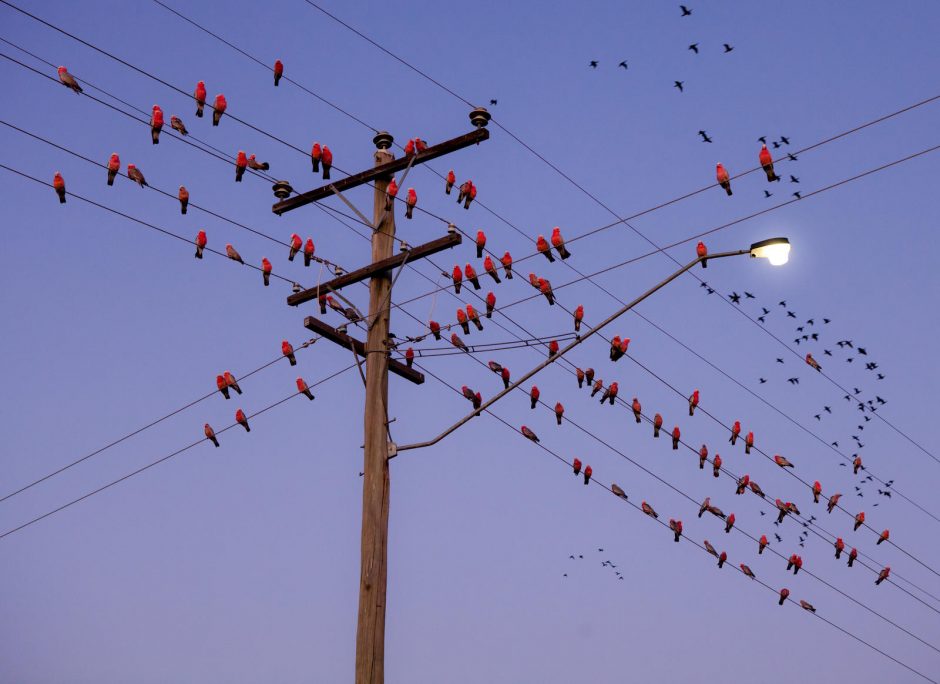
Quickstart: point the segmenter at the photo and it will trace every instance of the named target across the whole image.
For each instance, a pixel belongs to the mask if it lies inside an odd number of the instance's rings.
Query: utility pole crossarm
[[[337,191],[343,192],[378,179],[389,178],[395,173],[404,169],[410,165],[417,165],[451,153],[463,148],[477,144],[489,138],[489,131],[484,127],[480,127],[473,131],[430,147],[414,155],[392,160],[378,165],[373,168],[349,176],[345,178],[276,203],[272,207],[273,213],[280,215],[332,195]]]
[[[737,250],[697,258],[681,268],[661,282],[650,289],[623,307],[552,356],[535,367],[506,388],[495,395],[472,412],[449,427],[432,439],[422,442],[397,446],[396,454],[402,451],[432,446],[443,439],[466,423],[474,417],[479,415],[490,406],[528,380],[550,364],[562,358],[571,350],[675,279],[705,259],[710,260],[726,257],[749,254],[751,250]]]

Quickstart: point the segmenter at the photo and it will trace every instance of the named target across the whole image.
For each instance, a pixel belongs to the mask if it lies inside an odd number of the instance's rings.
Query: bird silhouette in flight
[[[784,360],[781,358],[776,358],[776,362],[782,364],[784,363]]]
[[[857,349],[858,353],[862,355],[867,355],[867,350],[864,348],[859,346]]]
[[[730,300],[730,301],[736,304],[740,304],[740,295],[739,295],[735,292],[731,293],[733,294],[727,295]]]
[[[823,351],[824,355],[828,356],[832,356],[832,352],[830,350],[824,349]]]
[[[692,10],[691,10],[684,5],[680,5],[681,15],[682,16],[689,16],[692,14]]]
[[[791,311],[787,310],[786,315],[787,313],[787,317],[794,318],[795,320],[796,316],[795,313]]]
[[[692,51],[696,54],[699,54],[698,43],[693,43],[688,46],[688,50]]]
[[[764,378],[759,378],[759,384],[764,384],[768,381]]]
[[[785,136],[782,136],[781,134],[780,141],[784,144],[789,145],[790,143],[789,139]]]
[[[733,46],[729,45],[728,43],[724,43],[723,45],[724,49],[724,53],[729,53],[734,50]]]
[[[787,153],[787,156],[788,160],[793,161],[797,161],[798,159],[798,157],[797,156],[790,153]]]
[[[832,412],[831,407],[827,406],[824,406],[824,410],[828,413],[831,414]]]
[[[773,194],[766,190],[764,190],[764,197],[766,198],[770,198],[772,195]]]
[[[767,144],[766,136],[762,136],[757,139],[758,141],[765,145]]]
[[[674,80],[674,87],[678,89],[680,93],[684,91],[683,86],[684,82],[676,80],[675,82]]]
[[[490,105],[497,105],[497,100],[495,99],[490,99]]]
[[[701,130],[697,133],[702,137],[702,141],[706,143],[711,143],[713,142],[712,138],[710,138],[704,130]]]
[[[628,64],[626,60],[624,60],[618,64],[618,67],[621,67],[625,69],[628,69]]]
[[[799,178],[791,174],[790,177],[790,182],[793,183],[800,183]]]
[[[794,385],[800,384],[799,383],[799,378],[797,377],[791,377],[793,378],[788,378],[788,382]]]
[[[798,200],[801,199],[801,193],[798,191],[791,194]]]
[[[886,378],[885,377],[883,374],[879,373],[877,375],[878,380],[882,380]]]
[[[764,307],[761,307],[762,309],[763,314],[766,315],[770,313],[770,312],[771,311]]]
[[[774,141],[773,140],[772,145],[774,149],[779,149],[780,147],[780,143],[776,141]]]
[[[783,301],[778,302],[778,305],[785,308],[787,305],[785,300],[781,300]]]
[[[595,69],[596,69],[598,65],[598,61],[596,60],[592,60],[591,62],[590,60],[589,66]]]
[[[763,315],[757,318],[758,321],[762,323],[765,323],[765,316]]]
[[[752,294],[746,291],[745,290],[744,294],[746,298],[751,299],[756,299],[756,297]]]

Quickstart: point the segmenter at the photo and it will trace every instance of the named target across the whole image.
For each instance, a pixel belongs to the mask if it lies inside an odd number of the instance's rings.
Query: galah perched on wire
[[[675,426],[672,432],[672,446],[673,450],[678,450],[680,437],[681,437],[681,433],[679,427]]]
[[[539,290],[539,278],[533,273],[529,273],[528,277],[530,285],[537,290]]]
[[[635,419],[638,424],[641,423],[642,410],[642,406],[637,397],[632,398],[632,403],[631,407],[635,417]]]
[[[749,432],[746,437],[745,442],[745,454],[750,454],[750,450],[753,446],[754,442],[754,432]]]
[[[456,181],[456,177],[454,171],[450,170],[447,175],[445,183],[445,193],[449,195]]]
[[[184,186],[180,185],[178,193],[178,198],[180,202],[181,212],[182,215],[186,215],[188,206],[190,196],[188,191]]]
[[[811,353],[807,353],[805,359],[806,363],[810,366],[816,370],[821,372],[822,368],[820,364],[813,357]]]
[[[591,395],[589,396],[593,397],[604,387],[602,379],[598,378],[594,383],[592,387]]]
[[[718,557],[718,568],[722,568],[727,559],[727,553],[723,551],[722,551],[720,555]]]
[[[779,600],[778,604],[782,606],[788,597],[790,592],[787,588],[782,588],[779,593]]]
[[[470,335],[469,323],[466,315],[462,309],[458,308],[456,312],[457,320],[458,324],[460,325],[465,335]]]
[[[217,448],[220,446],[219,442],[212,427],[207,423],[204,426],[204,432],[206,439],[210,440]]]
[[[409,139],[406,144],[403,150],[405,157],[413,156],[415,153],[415,143],[414,139]]]
[[[557,402],[554,409],[555,411],[556,420],[558,425],[561,425],[563,417],[564,411],[564,406],[559,402]]]
[[[108,165],[107,182],[108,186],[112,186],[115,178],[120,169],[121,165],[119,155],[116,153],[112,153],[109,158]]]
[[[316,247],[314,246],[312,238],[307,238],[307,240],[304,244],[304,266],[309,266],[311,261],[313,261],[313,256],[316,251]]]
[[[787,570],[793,569],[794,575],[798,574],[798,572],[802,566],[802,557],[796,554],[792,554],[788,561]]]
[[[419,153],[426,151],[428,147],[427,143],[419,137],[414,137],[415,151]]]
[[[262,260],[262,272],[264,285],[265,287],[269,286],[270,282],[270,278],[273,268],[271,262],[267,258],[263,257]]]
[[[752,579],[756,579],[756,577],[752,570],[746,565],[742,563],[739,566],[744,574],[748,577]]]
[[[860,526],[864,524],[865,520],[865,513],[862,511],[857,514],[854,519],[855,520],[853,530],[857,530]]]
[[[490,255],[486,255],[484,259],[484,271],[492,277],[497,284],[501,283],[499,276],[494,263]]]
[[[66,203],[66,192],[64,180],[59,171],[56,171],[53,180],[53,186],[59,199],[59,203]]]
[[[626,500],[628,497],[624,490],[615,483],[611,483],[611,492],[617,496]]]
[[[305,396],[310,400],[312,400],[315,398],[307,384],[301,376],[296,379],[296,385],[299,393],[303,394]]]
[[[646,501],[642,501],[641,506],[642,512],[655,519],[658,519],[658,515],[654,509]]]
[[[709,512],[711,510],[710,497],[706,497],[703,501],[701,505],[698,513],[698,517],[701,518],[705,512]]]
[[[452,272],[452,280],[454,287],[456,295],[459,295],[461,289],[463,277],[463,273],[459,265],[455,265],[455,266]]]
[[[765,495],[761,488],[756,481],[751,480],[750,485],[751,491],[756,495],[757,495],[763,499]]]
[[[510,371],[507,367],[503,367],[500,374],[504,384],[504,388],[508,389],[510,385]]]
[[[539,285],[539,289],[541,293],[545,296],[551,306],[555,304],[553,292],[550,281],[543,278],[538,278]]]
[[[484,249],[486,244],[486,236],[483,230],[478,230],[476,237],[476,252],[477,258],[482,258]]]
[[[888,529],[885,529],[879,536],[878,541],[877,539],[876,545],[880,545],[883,542],[889,539],[890,533]]]
[[[716,454],[713,460],[713,476],[717,479],[719,477],[722,464],[722,460],[719,454]]]
[[[521,433],[527,438],[534,442],[538,443],[539,439],[535,433],[530,429],[526,426],[524,424],[521,428]]]
[[[213,126],[218,126],[222,116],[227,108],[227,102],[224,95],[220,93],[215,98],[213,106]]]
[[[707,445],[703,444],[699,452],[699,468],[704,470],[704,465],[708,457],[708,452]]]
[[[847,563],[848,567],[852,567],[854,562],[858,556],[857,549],[852,548],[849,554]]]
[[[314,142],[311,149],[311,154],[312,170],[314,173],[318,173],[320,169],[320,163],[322,156],[322,149],[319,142]]]
[[[223,395],[226,400],[230,399],[229,387],[223,375],[217,375],[216,381],[219,392]]]
[[[631,339],[627,337],[621,339],[619,347],[619,352],[618,359],[623,357],[627,353]]]
[[[730,533],[730,531],[733,527],[735,522],[735,516],[733,512],[727,516],[726,520],[725,529],[725,533]]]
[[[148,185],[144,176],[140,170],[133,164],[128,164],[126,168],[126,173],[129,179],[137,183],[142,188]]]
[[[477,273],[471,264],[467,263],[464,268],[464,272],[466,279],[472,283],[475,290],[481,289]]]
[[[768,542],[766,535],[761,535],[759,542],[759,551],[758,549],[759,556],[763,551],[767,546]]]
[[[413,211],[416,205],[417,201],[417,197],[416,192],[413,188],[409,188],[407,193],[406,202],[406,209],[405,216],[408,220],[413,218]]]
[[[152,135],[152,144],[157,145],[159,142],[159,136],[164,124],[164,115],[162,110],[159,105],[153,105],[150,123]]]
[[[453,346],[467,353],[471,353],[468,347],[456,333],[451,333],[451,342]]]
[[[330,179],[330,172],[333,162],[333,154],[327,145],[323,145],[321,159],[323,171],[322,179]]]
[[[464,209],[469,209],[470,205],[475,198],[477,194],[477,190],[476,186],[471,182],[473,181],[469,181],[469,190],[465,198],[464,205]]]
[[[853,474],[858,474],[859,469],[862,467],[862,460],[860,456],[856,456],[853,462]]]
[[[530,391],[531,409],[535,409],[539,399],[540,395],[540,391],[536,385],[533,385]]]
[[[612,338],[611,343],[609,355],[610,360],[616,362],[621,357],[620,348],[621,339],[619,335],[617,335]]]
[[[496,298],[494,293],[491,290],[486,296],[486,314],[485,314],[487,318],[492,318],[492,314],[495,308],[496,302]]]
[[[235,414],[235,418],[236,422],[242,426],[247,431],[245,432],[250,432],[250,427],[247,418],[245,414],[241,408],[238,408]]]
[[[583,318],[584,313],[584,309],[583,305],[578,305],[574,312],[574,329],[576,333],[580,332],[581,325]]]
[[[230,244],[225,244],[225,253],[228,258],[241,264],[245,264],[245,261],[235,248]]]
[[[607,388],[602,396],[601,400],[601,404],[608,400],[609,400],[610,405],[614,405],[619,389],[618,382],[612,382],[608,388]]]
[[[762,147],[759,153],[759,160],[761,165],[767,176],[768,182],[778,181],[781,179],[775,173],[771,154],[766,145],[762,143]]]
[[[886,566],[879,572],[879,576],[875,582],[876,585],[880,585],[883,581],[889,577],[890,571],[890,567]]]
[[[283,63],[279,59],[275,61],[273,69],[274,83],[275,87],[277,87],[282,76],[284,70]]]
[[[295,366],[297,363],[293,348],[291,344],[287,340],[283,340],[281,347],[282,353],[289,361],[291,366]]]
[[[716,164],[716,176],[718,184],[725,190],[728,196],[733,195],[731,188],[730,178],[728,173],[721,163]]]
[[[462,203],[468,196],[471,184],[469,180],[462,183],[459,187],[459,191],[457,201],[458,204]]]
[[[58,77],[61,83],[77,94],[83,93],[83,90],[74,77],[68,71],[65,66],[59,66],[57,70]]]
[[[841,497],[841,493],[836,493],[831,496],[828,501],[827,508],[827,512],[831,514],[833,509],[835,508],[838,502]]]
[[[593,382],[595,376],[595,372],[593,368],[587,368],[584,372],[585,378],[589,388]]]
[[[247,157],[244,151],[240,150],[237,155],[235,166],[236,166],[236,170],[235,178],[236,182],[242,182],[242,178],[245,170],[247,167]]]
[[[175,115],[170,117],[170,128],[171,128],[178,133],[183,136],[189,135],[189,131],[186,130],[186,124],[184,124],[182,119]]]
[[[551,242],[557,251],[561,259],[564,260],[570,257],[570,253],[565,246],[565,242],[560,232],[560,228],[556,226],[553,228],[551,236]]]
[[[819,497],[821,493],[821,485],[819,481],[815,481],[812,487],[812,491],[813,495],[814,503],[819,503]]]
[[[750,478],[748,474],[745,474],[737,480],[735,495],[742,495],[746,490],[750,482]]]
[[[397,195],[399,188],[394,178],[392,178],[389,183],[386,189],[386,198],[385,207],[386,211],[392,210],[394,200]]]
[[[476,392],[472,401],[473,406],[475,410],[481,408],[483,400],[482,401],[482,396],[480,392]]]
[[[405,358],[407,368],[412,368],[414,363],[415,353],[412,347],[408,347],[405,352]]]
[[[701,258],[701,262],[702,268],[707,268],[707,259],[706,259],[708,252],[706,247],[704,243],[700,241],[696,247],[696,252],[698,257]]]
[[[475,400],[475,392],[467,386],[463,385],[461,389],[463,396],[471,402]]]
[[[693,416],[695,408],[698,406],[699,400],[699,389],[695,389],[689,399],[689,415]]]
[[[242,392],[236,378],[234,376],[230,371],[224,371],[224,378],[227,384],[230,388],[235,390],[237,394],[241,395]]]
[[[779,514],[777,519],[777,523],[782,523],[785,517],[789,512],[785,502],[778,498],[775,500],[775,504],[779,511]]]
[[[794,468],[794,465],[790,462],[784,457],[780,455],[774,455],[774,462],[779,466],[783,468],[787,467]]]
[[[441,331],[440,324],[435,321],[431,320],[429,323],[429,328],[436,341],[437,340],[441,340]]]
[[[582,463],[579,458],[574,458],[572,465],[575,477],[579,475],[582,467]]]
[[[289,254],[288,259],[289,261],[293,261],[297,253],[301,250],[303,242],[301,237],[298,234],[294,233],[290,236]]]
[[[682,534],[682,524],[681,520],[669,519],[669,528],[673,531],[674,535],[674,541],[678,543]]]
[[[576,368],[576,377],[578,382],[578,386],[580,390],[583,386],[585,378],[585,372],[580,368]]]
[[[196,117],[201,118],[203,117],[203,109],[206,101],[207,93],[205,83],[201,80],[197,82],[194,92],[194,98],[197,104]]]
[[[658,413],[654,415],[653,426],[653,434],[654,438],[658,438],[663,422],[663,417]]]
[[[560,350],[559,343],[555,340],[550,340],[548,347],[548,357],[552,358],[559,353],[559,348]]]
[[[841,537],[836,539],[834,544],[835,552],[835,558],[839,559],[843,550],[845,546],[844,542]]]
[[[729,442],[734,446],[739,435],[741,431],[740,421],[735,421],[732,427],[731,432],[731,436]]]
[[[479,314],[471,304],[466,304],[466,311],[468,320],[474,324],[478,331],[482,331],[483,327]]]
[[[318,301],[321,315],[326,315],[327,299],[327,295],[323,294],[319,294]]]
[[[247,161],[247,166],[251,169],[257,171],[266,171],[270,169],[270,164],[267,162],[261,162],[257,161],[255,154],[249,154]]]
[[[714,547],[708,540],[704,540],[703,545],[707,552],[711,555],[718,557],[718,552]]]
[[[815,607],[810,603],[802,599],[800,599],[799,603],[802,608],[810,612],[815,613],[816,611]]]
[[[538,235],[536,243],[537,251],[542,254],[547,258],[549,262],[554,262],[555,260],[551,252],[550,246],[548,242],[542,234]]]
[[[512,279],[512,265],[513,261],[510,252],[506,251],[501,259],[501,262],[503,266],[506,278],[508,279]]]

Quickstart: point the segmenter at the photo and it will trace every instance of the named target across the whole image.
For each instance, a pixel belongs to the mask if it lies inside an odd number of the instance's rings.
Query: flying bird
[[[735,49],[731,45],[727,43],[723,43],[724,53],[729,53]]]
[[[687,49],[694,52],[695,54],[699,54],[698,43],[694,43],[690,45],[689,45]]]
[[[675,82],[674,80],[674,87],[678,89],[680,93],[685,91],[684,90],[684,81],[680,81],[676,80]]]
[[[591,60],[589,64],[590,67],[596,69],[598,65],[598,61],[596,60]]]
[[[692,14],[692,10],[688,8],[684,5],[680,5],[681,15],[682,16],[689,16]]]
[[[621,67],[625,69],[628,69],[628,65],[626,59],[618,64],[618,67]]]
[[[702,141],[706,143],[712,143],[713,139],[707,135],[706,131],[702,130],[701,130],[697,133],[702,137]]]

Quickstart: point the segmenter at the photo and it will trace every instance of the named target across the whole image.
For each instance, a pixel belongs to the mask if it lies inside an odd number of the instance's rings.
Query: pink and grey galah
[[[403,149],[403,152],[406,157],[411,156],[415,154],[415,143],[414,139],[409,139]]]
[[[241,395],[242,392],[236,378],[234,376],[230,371],[224,371],[224,378],[228,387],[235,390],[237,394]]]
[[[810,366],[816,370],[821,372],[822,368],[818,361],[813,357],[811,353],[807,353],[805,359],[806,363]]]
[[[534,442],[538,443],[539,439],[535,433],[530,429],[526,426],[524,424],[521,428],[521,433],[527,438]],[[580,462],[576,458],[576,462],[580,468]]]
[[[584,485],[588,485],[590,481],[592,474],[592,469],[590,465],[587,465],[583,471]]]
[[[58,77],[61,83],[77,94],[83,93],[83,90],[74,77],[68,71],[65,66],[59,66],[57,70]]]
[[[463,278],[463,273],[459,265],[455,265],[451,275],[456,295],[460,294]]]
[[[486,236],[483,230],[478,230],[477,232],[475,244],[476,244],[476,254],[477,258],[482,258],[484,250],[486,243]]]
[[[641,506],[642,512],[655,519],[658,519],[658,515],[654,509],[646,501],[642,501]]]
[[[711,555],[718,557],[718,552],[714,547],[708,540],[704,540],[703,545],[707,552]]]
[[[389,183],[386,189],[386,198],[385,207],[386,211],[391,210],[393,206],[395,197],[398,195],[399,188],[394,178],[392,178]]]
[[[722,568],[727,559],[727,553],[723,551],[722,551],[720,555],[718,557],[718,568]]]
[[[579,475],[582,467],[582,463],[579,458],[574,458],[572,465],[574,475],[577,476]]]
[[[487,255],[484,259],[484,271],[493,278],[496,283],[500,285],[501,281],[497,271],[494,263],[490,255]]]
[[[226,244],[226,253],[228,258],[239,263],[244,264],[244,262],[242,258],[235,248],[230,244]]]
[[[885,529],[879,536],[878,541],[877,539],[876,545],[880,545],[883,542],[889,540],[890,533],[888,529]]]
[[[853,530],[857,531],[860,526],[864,524],[865,520],[865,513],[862,511],[855,516],[855,520]]]
[[[118,153],[112,153],[109,158],[108,165],[107,182],[108,186],[112,186],[115,178],[121,167],[120,159]]]
[[[595,372],[593,368],[588,368],[584,370],[585,379],[588,384],[589,388],[593,382],[595,376]]]
[[[758,549],[759,556],[763,551],[767,546],[768,542],[766,535],[761,535],[759,542],[759,551]]]
[[[53,177],[53,187],[59,199],[59,203],[63,204],[66,203],[66,191],[64,179],[58,170]]]
[[[794,468],[793,464],[784,457],[780,455],[774,455],[774,462],[779,466],[783,468],[787,467]]]
[[[656,413],[653,420],[653,434],[654,438],[658,438],[661,429],[663,424],[663,417],[658,413]]]
[[[218,126],[222,116],[227,108],[227,102],[224,95],[220,93],[215,98],[213,106],[213,126]]]
[[[459,204],[463,202],[467,198],[469,194],[470,185],[470,181],[466,181],[459,186],[457,202]]]
[[[731,432],[730,443],[734,446],[739,435],[741,431],[740,421],[735,421],[732,427]]]
[[[674,541],[678,543],[682,534],[682,530],[683,528],[681,520],[669,519],[669,528],[673,531],[674,535]]]
[[[181,214],[184,215],[186,214],[190,197],[188,190],[184,186],[180,185],[178,193],[178,198],[180,202]]]
[[[512,278],[512,268],[513,260],[509,251],[506,251],[501,259],[501,262],[503,266],[506,278],[510,281]]]
[[[246,432],[250,432],[250,427],[247,418],[245,414],[241,408],[238,408],[235,414],[235,418],[236,422],[244,428]]]
[[[451,169],[448,173],[446,178],[445,185],[445,193],[449,195],[456,181],[456,177],[454,171]]]
[[[535,409],[538,402],[540,396],[540,392],[537,386],[533,385],[530,390],[531,409]]]
[[[695,408],[699,405],[699,396],[700,394],[698,389],[695,389],[689,399],[689,415],[693,416]]]
[[[716,454],[713,460],[713,475],[716,479],[720,476],[720,472],[722,464],[722,460],[719,454]]]
[[[636,423],[641,423],[642,410],[642,406],[637,397],[633,397],[631,407],[635,417]]]
[[[494,293],[491,290],[486,296],[485,300],[486,304],[486,314],[485,314],[487,318],[492,318],[492,314],[495,309],[496,302],[496,298]]]
[[[730,533],[730,531],[733,527],[735,522],[735,516],[733,512],[726,517],[725,533]]]
[[[289,254],[288,257],[288,261],[293,261],[295,257],[301,249],[303,244],[302,239],[298,234],[294,233],[290,236]]]
[[[194,98],[197,104],[196,117],[201,118],[203,117],[203,110],[206,102],[207,92],[204,81],[199,80],[197,83],[194,92]]]
[[[470,332],[469,327],[469,323],[466,315],[462,309],[458,308],[456,312],[457,322],[461,327],[465,335],[469,335]]]
[[[819,503],[819,499],[821,492],[821,485],[819,481],[815,481],[812,487],[812,491],[813,495],[814,503]]]
[[[778,498],[775,500],[775,504],[779,511],[779,514],[777,520],[777,524],[782,523],[785,517],[789,512],[785,502]]]
[[[610,405],[613,406],[615,402],[619,389],[618,382],[612,382],[608,388],[607,387],[600,401],[601,404],[609,400]]]
[[[561,234],[559,226],[557,226],[553,228],[551,236],[551,242],[562,260],[565,260],[570,257],[570,252],[566,247],[564,239]]]
[[[575,371],[579,389],[581,389],[583,386],[585,378],[585,373],[582,369],[578,367]]]
[[[281,345],[282,355],[288,359],[291,366],[295,366],[297,363],[293,348],[291,344],[287,340],[283,340]]]
[[[274,82],[275,87],[278,87],[280,79],[282,78],[284,70],[283,64],[281,60],[277,59],[274,64],[273,70]]]
[[[802,599],[800,599],[799,603],[802,608],[810,612],[815,613],[816,611],[815,607],[810,603]]]
[[[314,142],[312,146],[310,155],[312,164],[312,171],[317,174],[320,170],[320,164],[322,156],[322,149],[319,142]]]
[[[464,384],[461,388],[461,391],[464,397],[470,401],[474,401],[475,397],[475,392]]]
[[[551,252],[550,245],[543,235],[539,234],[537,238],[536,245],[538,252],[544,255],[550,263],[555,261],[555,259]]]
[[[750,450],[754,444],[754,432],[749,432],[745,439],[745,454],[750,454]]]
[[[752,570],[746,565],[742,563],[739,566],[744,575],[752,579],[756,579],[756,577]]]
[[[862,468],[862,460],[860,456],[856,456],[853,462],[853,474],[858,474],[858,470]]]
[[[429,329],[436,340],[441,340],[441,329],[440,324],[435,321],[430,320],[428,325]]]
[[[270,283],[270,277],[272,273],[273,268],[271,263],[266,257],[262,257],[262,268],[263,282],[265,287],[268,287]]]
[[[236,166],[236,173],[235,178],[236,182],[242,182],[242,178],[245,170],[247,167],[247,156],[243,150],[239,150],[237,154],[235,166]]]
[[[593,397],[604,388],[603,380],[599,378],[594,382],[590,396]]]
[[[768,182],[778,181],[781,179],[775,173],[771,154],[766,145],[767,144],[763,144],[759,153],[759,161],[767,176]]]
[[[405,352],[405,359],[407,368],[412,368],[413,366],[415,355],[414,349],[412,347],[408,347]]]
[[[551,358],[558,354],[560,349],[559,343],[555,340],[551,340],[548,345],[548,354],[549,358]]]
[[[333,154],[327,145],[323,145],[321,159],[323,171],[322,178],[325,179],[330,179],[330,173],[333,163]]]
[[[406,202],[406,209],[405,216],[408,220],[413,218],[413,211],[417,203],[417,196],[416,192],[413,188],[409,188],[407,193]]]
[[[830,513],[832,513],[832,509],[836,507],[839,503],[839,499],[843,498],[841,494],[834,494],[829,497],[829,502],[826,506],[826,510]]]
[[[471,263],[466,263],[464,270],[464,274],[467,280],[473,284],[475,290],[482,289],[476,272]]]
[[[312,400],[315,398],[304,379],[301,377],[296,378],[296,385],[299,393],[303,394],[305,396],[310,400]]]
[[[844,542],[841,538],[837,538],[834,544],[835,552],[835,558],[839,559],[843,550],[845,546]]]
[[[707,447],[704,443],[699,450],[699,468],[703,470],[704,469],[704,465],[707,460],[708,456],[708,451]]]
[[[256,158],[256,154],[249,154],[247,161],[247,166],[251,169],[257,171],[266,171],[270,169],[270,164],[267,162],[259,162]]]
[[[561,426],[564,412],[564,406],[559,402],[557,402],[554,409],[557,423],[557,424]]]
[[[610,488],[612,493],[617,496],[626,500],[628,498],[626,493],[620,486],[615,483],[611,483]]]
[[[890,566],[885,566],[879,573],[877,580],[875,582],[876,585],[880,585],[883,581],[889,577],[890,573]]]
[[[543,278],[539,278],[539,289],[541,293],[545,296],[547,300],[550,305],[555,305],[553,290],[551,284],[548,280]]]
[[[579,304],[576,308],[574,312],[574,329],[576,333],[580,332],[581,324],[583,320],[584,312],[584,306]]]
[[[474,324],[478,331],[482,331],[483,327],[479,314],[471,304],[466,304],[466,312],[468,320]]]
[[[144,176],[140,170],[133,164],[128,164],[126,168],[126,173],[129,179],[137,183],[142,188],[148,185]]]
[[[854,562],[857,557],[858,553],[856,548],[852,548],[849,554],[847,563],[848,567],[852,567]]]
[[[738,479],[736,486],[736,495],[742,495],[747,489],[750,482],[750,478],[747,473]]]
[[[609,355],[610,360],[616,362],[622,355],[620,351],[621,337],[619,335],[612,337]]]
[[[726,192],[729,197],[733,194],[731,188],[730,177],[727,171],[721,163],[716,164],[716,178],[718,183]]]
[[[217,375],[216,381],[218,391],[223,395],[226,400],[230,399],[229,387],[223,375]]]
[[[763,499],[765,495],[763,491],[756,481],[751,480],[750,485],[751,491],[756,495],[757,495]]]
[[[782,606],[788,597],[790,592],[787,588],[782,588],[779,593],[779,600],[778,604]]]
[[[217,448],[220,446],[219,442],[212,427],[207,423],[204,426],[204,432],[206,439],[210,440]]]
[[[678,450],[681,433],[679,427],[675,426],[672,432],[672,446],[673,450]]]
[[[471,353],[470,352],[469,348],[456,333],[452,333],[450,338],[453,346],[467,353]]]
[[[701,264],[703,268],[707,268],[707,256],[708,252],[706,247],[704,243],[700,241],[696,247],[696,251],[697,255],[701,260]]]
[[[164,115],[162,110],[159,105],[153,105],[150,123],[152,136],[152,144],[157,145],[159,142],[159,136],[164,124]]]

